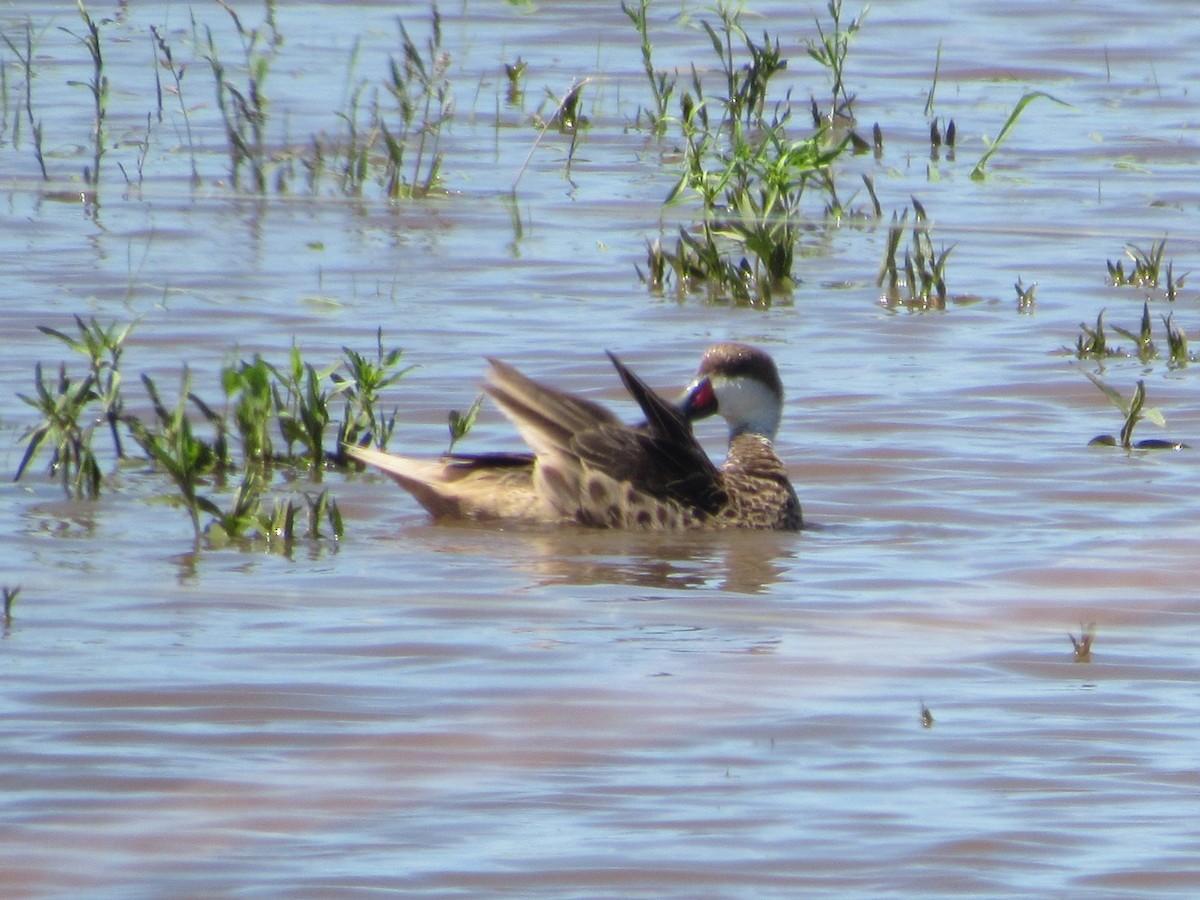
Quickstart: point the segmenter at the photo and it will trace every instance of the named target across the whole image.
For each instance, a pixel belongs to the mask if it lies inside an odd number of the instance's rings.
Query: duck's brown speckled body
[[[681,405],[663,400],[615,357],[609,355],[625,385],[646,415],[646,423],[630,427],[596,403],[541,385],[504,363],[491,359],[484,389],[519,429],[533,454],[490,454],[421,460],[350,446],[347,453],[385,472],[413,495],[435,518],[519,521],[544,524],[571,523],[610,528],[689,529],[733,528],[795,530],[802,526],[801,508],[784,466],[771,447],[782,413],[782,386],[775,364],[765,352],[743,344],[723,343],[709,347]],[[694,437],[691,420],[720,413],[730,425],[729,451],[724,465],[717,469]]]

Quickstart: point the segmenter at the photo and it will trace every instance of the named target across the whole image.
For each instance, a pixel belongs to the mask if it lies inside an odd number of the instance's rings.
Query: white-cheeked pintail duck
[[[577,523],[594,527],[667,530],[726,528],[796,530],[802,526],[801,508],[784,466],[771,447],[782,417],[783,387],[775,362],[764,351],[741,343],[719,343],[706,350],[696,376],[679,405],[665,401],[614,356],[609,355],[624,384],[647,418],[643,424],[628,426],[599,404],[544,386],[498,360],[491,359],[484,388],[520,432],[533,454],[503,453],[447,456],[437,460],[416,459],[348,445],[347,454],[384,472],[412,494],[430,514],[439,519],[505,520],[544,524]],[[693,435],[691,421],[714,414],[720,414],[729,425],[729,449],[724,465],[717,469]]]

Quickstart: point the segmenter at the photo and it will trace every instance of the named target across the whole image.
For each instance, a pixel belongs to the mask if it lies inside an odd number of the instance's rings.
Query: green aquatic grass
[[[782,56],[780,40],[764,31],[761,43],[757,43],[741,23],[742,7],[719,2],[716,11],[720,24],[719,29],[706,19],[701,22],[721,63],[726,89],[723,99],[726,125],[733,137],[735,145],[742,142],[745,137],[740,130],[743,126],[753,127],[762,122],[769,93],[769,84],[772,78],[787,67],[787,62]]]
[[[345,445],[371,445],[380,450],[386,450],[396,424],[397,412],[394,408],[388,416],[379,409],[382,391],[396,384],[416,367],[411,365],[402,365],[403,350],[398,347],[384,348],[382,327],[376,331],[376,344],[374,357],[367,356],[344,346],[342,367],[346,374],[331,370],[329,377],[335,385],[334,392],[344,398],[345,403],[342,420],[336,439],[338,460],[345,465],[345,458],[342,449]]]
[[[245,5],[219,1],[216,5],[232,25],[237,49],[223,45],[214,29],[202,21],[203,9],[190,11],[190,35],[182,42],[196,53],[195,60],[182,59],[160,26],[148,27],[153,50],[154,105],[147,112],[144,139],[116,142],[108,133],[109,101],[113,91],[129,93],[134,87],[112,84],[105,65],[109,41],[125,39],[105,36],[114,20],[95,16],[82,0],[76,5],[83,28],[57,27],[77,41],[90,65],[88,78],[68,81],[68,85],[86,90],[91,97],[92,121],[86,144],[89,152],[82,179],[88,202],[96,203],[108,157],[132,145],[137,155],[128,165],[119,158],[114,162],[128,185],[141,185],[155,132],[154,123],[164,118],[164,92],[176,94],[179,142],[188,152],[192,187],[202,184],[194,129],[207,110],[215,110],[225,135],[229,186],[250,193],[286,192],[297,166],[307,172],[311,191],[319,191],[325,173],[336,173],[339,187],[347,194],[357,194],[367,182],[376,182],[389,198],[420,197],[438,189],[441,183],[441,131],[454,110],[447,73],[451,58],[441,45],[440,16],[432,3],[430,39],[420,43],[400,22],[400,55],[390,59],[385,76],[373,82],[365,81],[351,92],[346,109],[334,113],[350,131],[341,139],[330,140],[321,132],[299,148],[284,139],[285,118],[273,116],[267,84],[285,49],[274,0],[263,0],[260,21],[252,24]],[[22,130],[27,128],[43,181],[52,179],[45,147],[47,127],[35,103],[38,32],[27,22],[22,34],[0,34],[23,76],[21,114],[13,116],[12,147],[22,144]],[[199,63],[208,69],[216,104],[208,105],[185,100],[185,74]],[[3,67],[4,104],[8,103],[7,76],[10,67]]]
[[[649,36],[649,10],[652,0],[637,0],[636,6],[622,0],[621,9],[630,20],[639,36],[642,62],[650,88],[653,105],[651,109],[639,108],[637,119],[639,123],[644,116],[652,132],[660,137],[664,135],[667,129],[677,79],[667,71],[655,68],[653,57],[653,46]]]
[[[402,62],[394,58],[389,59],[389,75],[383,86],[395,105],[396,123],[389,129],[387,116],[376,110],[376,128],[382,135],[386,153],[383,175],[386,195],[391,199],[425,197],[440,184],[442,157],[440,147],[441,131],[452,115],[451,90],[448,73],[451,58],[443,50],[440,12],[435,1],[430,8],[430,31],[422,48],[412,36],[401,20],[399,24],[402,48]],[[406,168],[406,155],[411,155],[411,169]]]
[[[40,362],[35,367],[35,394],[20,397],[39,414],[39,421],[24,432],[25,449],[13,480],[20,480],[40,451],[48,449],[48,468],[70,497],[98,500],[105,479],[92,443],[97,425],[108,425],[116,459],[127,458],[126,436],[156,471],[167,477],[192,526],[195,547],[266,542],[270,549],[289,548],[293,541],[342,537],[343,523],[334,498],[325,490],[316,498],[306,496],[305,510],[284,498],[267,507],[276,470],[306,471],[315,482],[327,467],[349,467],[343,442],[386,449],[398,415],[381,411],[384,394],[414,368],[403,364],[403,350],[384,346],[382,329],[377,329],[373,355],[344,347],[342,358],[324,369],[308,363],[294,345],[286,366],[275,366],[260,355],[222,367],[220,382],[225,404],[211,405],[193,391],[190,371],[184,367],[175,403],[166,403],[156,382],[144,373],[140,380],[153,415],[145,420],[129,412],[120,366],[132,324],[105,324],[76,317],[77,334],[42,325],[40,331],[88,360],[88,373],[73,377],[62,362],[56,378],[45,376]],[[451,413],[451,447],[472,429],[482,397],[465,414]],[[239,485],[229,495],[224,483],[235,472],[241,472]],[[341,419],[334,436],[335,406],[341,402]],[[200,436],[197,428],[211,428],[211,439]],[[297,526],[307,509],[305,531]]]
[[[32,23],[27,21],[24,30],[24,42],[18,45],[7,33],[1,33],[0,37],[9,48],[20,63],[24,78],[23,102],[24,118],[30,130],[34,155],[40,169],[43,181],[49,181],[50,177],[47,169],[43,146],[44,129],[42,120],[34,115],[33,87],[34,79],[33,63],[35,54],[35,46]],[[13,120],[13,132],[12,143],[14,147],[21,143],[21,116],[16,116]],[[7,98],[7,89],[3,95]]]
[[[3,602],[3,626],[6,630],[11,626],[13,618],[12,613],[13,608],[21,592],[21,586],[11,587],[6,585],[0,588],[0,596]]]
[[[911,200],[914,215],[911,226],[908,221],[909,207],[905,208],[901,214],[893,214],[883,257],[875,284],[884,288],[883,304],[892,308],[904,308],[917,311],[944,310],[948,296],[946,277],[947,263],[955,246],[934,248],[930,226],[924,206],[913,196]],[[909,245],[904,249],[903,264],[897,260],[906,230],[910,236]]]
[[[47,326],[39,326],[39,330],[85,358],[88,364],[88,374],[81,379],[68,375],[65,363],[61,363],[57,380],[44,377],[40,362],[35,368],[35,395],[17,395],[40,414],[41,421],[25,432],[26,449],[13,479],[18,481],[42,446],[50,447],[49,471],[60,476],[64,489],[69,496],[94,499],[99,496],[103,479],[92,441],[97,421],[107,423],[117,459],[125,456],[120,427],[123,409],[121,363],[125,343],[135,323],[101,325],[94,317],[87,321],[75,315],[77,334],[73,335]],[[100,409],[98,420],[93,411],[97,405]]]
[[[446,453],[447,455],[452,454],[456,444],[468,434],[473,427],[484,402],[485,395],[480,394],[465,413],[455,410],[451,410],[448,415],[448,425],[450,438]]]
[[[524,60],[519,57],[514,63],[504,63],[504,70],[507,81],[506,100],[510,106],[516,106],[524,95],[524,80],[528,66]]]
[[[1125,254],[1133,263],[1132,271],[1125,273],[1123,261],[1114,262],[1106,260],[1110,284],[1114,286],[1158,287],[1163,257],[1165,251],[1166,239],[1152,243],[1150,250],[1144,250],[1132,244],[1126,244]]]
[[[1163,428],[1167,427],[1165,417],[1159,409],[1145,406],[1146,392],[1144,380],[1139,379],[1132,395],[1127,399],[1117,390],[1092,373],[1084,371],[1085,375],[1097,386],[1111,403],[1123,413],[1124,421],[1119,436],[1101,435],[1090,440],[1089,445],[1106,446],[1119,446],[1128,451],[1136,449],[1143,450],[1169,449],[1174,450],[1186,449],[1188,445],[1177,441],[1158,439],[1150,439],[1134,442],[1133,435],[1137,425],[1144,420]]]
[[[65,364],[60,365],[57,379],[46,379],[40,361],[35,367],[35,395],[18,394],[18,398],[39,412],[41,421],[26,432],[23,438],[27,445],[13,480],[19,480],[36,454],[44,445],[50,448],[49,473],[58,475],[68,496],[94,499],[100,495],[102,476],[92,445],[93,423],[85,421],[85,414],[97,397],[92,374],[78,379],[68,376]]]
[[[155,71],[155,77],[158,119],[162,121],[163,111],[163,95],[160,70],[165,69],[169,72],[173,82],[173,92],[177,100],[180,114],[184,125],[184,135],[188,150],[191,173],[191,184],[193,188],[200,186],[201,180],[197,164],[196,148],[191,125],[191,119],[183,88],[183,79],[186,68],[183,64],[177,64],[171,47],[156,26],[151,25],[149,30],[159,54]]]
[[[1153,242],[1147,251],[1131,243],[1125,245],[1125,254],[1132,263],[1132,267],[1127,273],[1123,261],[1119,259],[1115,262],[1106,259],[1109,283],[1114,286],[1132,286],[1144,288],[1150,287],[1162,290],[1165,297],[1172,303],[1177,299],[1179,290],[1184,287],[1188,273],[1178,277],[1174,276],[1173,261],[1168,260],[1164,270],[1163,264],[1166,244],[1166,238]]]
[[[204,48],[204,59],[209,64],[215,84],[217,105],[225,128],[230,160],[230,182],[236,187],[242,184],[241,173],[246,166],[250,169],[249,188],[256,193],[266,193],[270,160],[266,137],[269,115],[269,101],[265,91],[266,80],[283,39],[276,26],[275,3],[271,0],[266,0],[264,21],[254,28],[245,26],[235,9],[228,2],[220,4],[230,18],[241,43],[243,82],[235,82],[232,74],[222,59],[210,27],[204,26],[202,41],[193,10],[192,19],[195,46]]]
[[[1144,302],[1142,314],[1137,330],[1128,329],[1115,325],[1108,326],[1112,331],[1131,342],[1133,350],[1126,350],[1109,342],[1105,329],[1106,310],[1101,310],[1094,327],[1084,323],[1080,324],[1081,332],[1072,351],[1077,359],[1105,359],[1117,357],[1134,357],[1144,364],[1149,364],[1162,358],[1162,354],[1154,340],[1153,323],[1148,302]],[[1159,317],[1163,323],[1167,352],[1166,361],[1168,368],[1182,368],[1192,362],[1186,332],[1174,321],[1174,313]]]
[[[728,300],[738,304],[769,305],[778,298],[792,295],[795,249],[806,221],[800,206],[805,195],[818,192],[824,215],[834,217],[842,215],[831,166],[852,144],[851,137],[818,116],[815,130],[800,138],[792,136],[792,109],[789,95],[770,105],[773,79],[787,68],[779,40],[764,32],[761,42],[742,25],[741,8],[720,4],[714,21],[701,21],[719,63],[715,77],[722,87],[713,93],[694,65],[689,89],[680,94],[678,124],[684,148],[680,176],[666,198],[668,207],[690,200],[700,203],[701,221],[693,226],[681,226],[674,250],[665,249],[661,239],[648,243],[647,272],[638,274],[653,292],[675,291],[679,296],[702,290],[710,301]],[[821,31],[823,46],[841,55],[833,62],[816,53],[839,72],[847,42],[833,36],[844,34],[838,21],[832,33]],[[840,17],[840,4],[831,4]]]
[[[574,79],[560,100],[547,87],[546,100],[554,107],[550,115],[544,115],[544,106],[533,116],[538,132],[514,178],[510,191],[509,201],[515,203],[517,189],[536,151],[549,132],[553,130],[570,137],[564,172],[565,177],[570,180],[571,169],[581,130],[587,125],[587,119],[580,114],[579,103],[583,88],[592,82],[591,78]]]
[[[231,407],[233,425],[240,440],[243,458],[254,463],[270,465],[274,458],[275,452],[272,436],[272,419],[276,406],[274,382],[277,376],[275,371],[257,354],[250,362],[243,361],[224,368],[221,374],[221,385],[226,398],[226,417]]]
[[[337,364],[321,370],[303,359],[298,347],[293,345],[287,366],[281,369],[273,366],[268,367],[271,377],[270,393],[273,400],[272,409],[263,415],[268,422],[273,414],[287,446],[287,460],[305,460],[309,468],[315,472],[322,468],[326,460],[325,435],[333,419],[331,401],[337,389],[335,384],[331,384]]]
[[[166,474],[175,485],[193,527],[195,544],[197,549],[202,538],[201,512],[219,519],[223,514],[215,502],[200,493],[203,477],[215,471],[224,455],[214,443],[206,442],[194,434],[191,420],[187,413],[191,380],[190,372],[185,368],[181,378],[177,402],[171,409],[164,404],[154,381],[146,374],[142,374],[142,381],[153,407],[156,418],[154,424],[147,424],[132,415],[126,417],[125,422],[134,439],[158,469]]]
[[[818,35],[816,39],[808,39],[807,52],[810,57],[829,71],[831,82],[831,96],[828,115],[830,121],[839,116],[853,118],[853,96],[848,93],[845,86],[845,67],[849,52],[850,42],[859,31],[870,8],[869,4],[864,6],[858,15],[843,25],[843,0],[829,0],[826,9],[832,26],[828,32],[823,28],[819,18],[813,19]],[[927,105],[932,103],[932,89]]]
[[[1024,314],[1029,314],[1033,313],[1036,307],[1036,296],[1037,282],[1034,282],[1026,287],[1019,276],[1014,286],[1017,298],[1017,304],[1018,312]]]
[[[1111,356],[1119,355],[1119,351],[1109,346],[1104,327],[1104,317],[1106,311],[1102,309],[1098,314],[1096,324],[1094,328],[1086,323],[1080,323],[1081,333],[1077,338],[1074,351],[1076,358],[1082,359],[1089,358],[1099,359]]]
[[[84,182],[93,190],[93,203],[100,184],[101,162],[105,152],[107,141],[105,124],[107,116],[107,104],[109,89],[108,79],[105,75],[99,25],[88,12],[82,0],[77,0],[77,8],[85,28],[85,33],[78,34],[64,27],[60,29],[76,38],[86,49],[92,62],[92,73],[89,82],[69,82],[69,84],[86,87],[92,96],[94,116],[91,138],[92,164],[84,169]]]
[[[123,409],[120,365],[125,343],[136,324],[136,320],[123,326],[115,322],[103,327],[94,317],[86,322],[79,316],[74,315],[78,336],[73,336],[48,326],[38,326],[39,331],[58,340],[87,359],[92,380],[94,399],[99,402],[104,420],[108,425],[117,458],[124,456],[119,426]]]
[[[1045,99],[1060,105],[1069,107],[1070,105],[1042,91],[1034,91],[1025,94],[1019,99],[995,138],[990,141],[986,150],[974,167],[970,176],[972,180],[981,181],[986,178],[986,167],[991,158],[995,155],[1014,129],[1025,109],[1033,102],[1040,99]]]
[[[927,118],[932,118],[934,114],[934,105],[936,90],[939,82],[941,61],[943,45],[942,39],[939,39],[936,51],[934,66],[930,87],[926,97],[924,109],[924,116]]]
[[[104,67],[104,51],[101,38],[101,27],[109,23],[108,19],[95,20],[82,0],[77,0],[76,8],[84,29],[78,32],[66,26],[57,26],[58,30],[73,37],[87,53],[90,69],[88,80],[67,80],[67,86],[86,89],[91,96],[92,121],[89,135],[85,143],[89,150],[90,163],[84,166],[82,174],[83,198],[91,207],[98,202],[102,162],[111,145],[107,131],[108,103],[110,86]],[[21,42],[6,33],[0,37],[18,60],[23,76],[23,118],[31,133],[33,152],[43,180],[49,182],[52,177],[47,166],[44,120],[35,114],[33,88],[38,73],[35,69],[36,47],[32,22],[26,22]],[[12,146],[21,144],[21,116],[14,116]],[[7,107],[7,80],[5,76],[4,93]],[[144,153],[138,161],[144,161]]]
[[[1144,303],[1139,331],[1135,332],[1116,326],[1112,326],[1114,331],[1133,342],[1135,348],[1134,355],[1142,362],[1147,362],[1157,357],[1157,351],[1153,341],[1152,326],[1148,303]]]
[[[1169,367],[1174,368],[1186,367],[1191,361],[1186,332],[1174,323],[1173,312],[1162,318],[1166,331],[1169,359]]]

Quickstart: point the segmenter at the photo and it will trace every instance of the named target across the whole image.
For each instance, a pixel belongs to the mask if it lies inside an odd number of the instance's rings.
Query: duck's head
[[[746,432],[761,435],[773,441],[780,425],[783,402],[782,382],[776,364],[766,352],[745,344],[728,342],[713,345],[704,352],[696,377],[686,390],[682,408],[689,419],[700,419],[717,413],[725,419],[730,429],[730,439]]]

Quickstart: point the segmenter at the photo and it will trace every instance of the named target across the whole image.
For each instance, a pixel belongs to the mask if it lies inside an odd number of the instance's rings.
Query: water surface
[[[231,66],[239,59],[228,18],[217,5],[137,4],[104,11],[111,138],[98,205],[68,201],[90,156],[89,69],[74,11],[9,5],[1,22],[20,47],[27,19],[37,35],[35,91],[55,193],[44,190],[25,129],[14,142],[22,72],[6,46],[0,393],[0,465],[16,471],[36,362],[55,368],[63,351],[35,327],[139,319],[124,360],[132,404],[149,413],[135,374],[149,372],[172,397],[184,362],[201,396],[218,397],[217,372],[237,354],[282,360],[294,341],[318,365],[373,346],[377,327],[418,366],[393,393],[401,418],[392,446],[433,456],[446,446],[445,413],[472,403],[486,353],[634,415],[602,351],[610,348],[662,389],[683,385],[707,342],[738,338],[770,348],[790,393],[779,444],[814,528],[799,535],[636,535],[434,526],[401,491],[371,476],[326,476],[348,522],[343,542],[301,545],[291,557],[229,548],[191,554],[190,524],[146,465],[111,466],[99,502],[72,501],[38,471],[3,487],[2,584],[23,588],[1,643],[0,872],[9,895],[330,897],[385,893],[664,896],[1193,894],[1200,882],[1197,812],[1197,455],[1089,448],[1093,435],[1118,431],[1121,417],[1081,372],[1094,371],[1128,395],[1139,378],[1168,419],[1168,436],[1200,445],[1193,369],[1128,358],[1079,362],[1063,351],[1098,313],[1133,331],[1149,295],[1159,344],[1166,313],[1194,336],[1200,312],[1187,282],[1173,305],[1153,291],[1108,286],[1105,262],[1166,237],[1177,276],[1198,265],[1195,20],[1190,5],[1162,0],[1129,12],[1126,4],[887,3],[874,5],[852,47],[847,73],[861,127],[880,122],[886,151],[843,161],[839,189],[863,208],[860,173],[873,175],[885,218],[831,223],[814,204],[792,299],[759,310],[649,294],[636,275],[648,238],[672,238],[695,210],[661,205],[676,178],[673,137],[659,141],[634,124],[648,97],[636,36],[615,3],[444,6],[456,114],[443,139],[446,194],[416,202],[306,190],[299,168],[287,192],[254,198],[229,186],[225,137],[189,17],[212,28]],[[398,50],[396,15],[424,39],[426,6],[279,4],[281,49],[269,76],[270,140],[282,149],[338,129],[347,89]],[[875,282],[891,216],[917,197],[950,255],[948,311],[922,314],[884,309]],[[829,84],[803,51],[819,10],[762,2],[752,24],[781,38],[799,111]],[[709,61],[708,36],[670,4],[652,15],[660,66]],[[587,126],[567,170],[569,138],[551,131],[539,143],[534,115],[581,77]],[[157,121],[149,25],[166,35],[180,61],[193,141],[170,94]],[[1067,103],[1033,102],[980,183],[968,175],[1020,96],[1034,89]],[[959,129],[956,157],[931,159],[924,109],[941,43],[934,113]],[[485,410],[467,449],[515,448],[520,442],[494,410]],[[525,100],[509,106],[502,65],[528,61]],[[1076,664],[1067,635],[1094,622],[1093,662]],[[1013,283],[1038,283],[1035,308],[1019,313]],[[719,456],[720,427],[704,423],[702,439]],[[136,142],[149,140],[139,185]],[[202,184],[188,185],[193,152]]]

